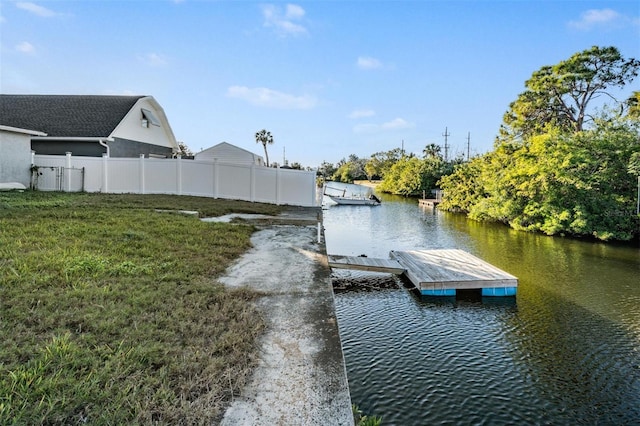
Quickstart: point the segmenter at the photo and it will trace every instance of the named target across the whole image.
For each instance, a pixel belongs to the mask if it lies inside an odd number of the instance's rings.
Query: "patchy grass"
[[[265,325],[251,302],[257,296],[246,290],[230,291],[214,281],[228,265],[250,247],[251,226],[201,222],[197,217],[157,213],[154,209],[197,210],[201,216],[215,216],[233,212],[271,214],[279,213],[277,206],[205,198],[156,195],[119,195],[24,192],[20,193],[0,193],[0,379],[0,424],[145,424],[154,423],[209,424],[217,419],[232,396],[240,390],[254,365],[257,338]]]

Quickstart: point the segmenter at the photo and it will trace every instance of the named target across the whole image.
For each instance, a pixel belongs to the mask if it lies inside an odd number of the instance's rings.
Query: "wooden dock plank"
[[[436,199],[419,199],[419,206],[428,207],[434,208],[435,207],[440,203],[440,201]]]
[[[361,256],[352,256],[328,255],[328,263],[330,267],[338,269],[351,269],[375,272],[380,272],[398,274],[402,274],[406,269],[395,260],[365,257]]]
[[[482,260],[466,252],[457,249],[439,250],[392,251],[390,256],[406,268],[405,274],[419,290],[430,289],[469,289],[511,287],[517,287],[517,278]]]
[[[476,289],[481,289],[483,295],[494,296],[512,296],[516,294],[518,282],[516,277],[462,250],[454,249],[438,249],[434,250],[391,251],[390,255],[391,259],[370,258],[363,256],[351,256],[327,255],[329,267],[335,268],[399,274],[404,274],[423,295],[455,295],[455,290]]]

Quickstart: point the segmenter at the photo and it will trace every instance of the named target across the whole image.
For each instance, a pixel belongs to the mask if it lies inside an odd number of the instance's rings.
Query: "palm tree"
[[[424,148],[423,153],[425,158],[435,158],[440,157],[441,150],[440,146],[433,143],[429,144]]]
[[[262,131],[256,132],[255,136],[256,140],[256,143],[262,143],[264,149],[266,161],[266,166],[269,167],[269,159],[267,149],[267,144],[273,144],[274,142],[273,137],[269,131],[265,131],[267,130],[265,129],[260,130]]]

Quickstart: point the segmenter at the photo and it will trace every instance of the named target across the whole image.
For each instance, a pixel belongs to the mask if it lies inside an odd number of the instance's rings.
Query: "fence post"
[[[275,181],[276,189],[276,205],[280,205],[280,191],[281,193],[280,182],[281,179],[280,174],[280,166],[278,165],[276,169],[276,183]]]
[[[38,173],[34,166],[35,166],[35,151],[31,149],[31,160],[30,171],[31,169],[30,178],[30,189],[37,190],[37,181]]]
[[[107,193],[108,191],[108,160],[109,158],[107,153],[103,153],[102,156],[102,191],[100,192]]]
[[[177,155],[176,160],[176,187],[177,195],[182,195],[182,159],[181,155]]]
[[[213,163],[213,180],[214,178],[213,187],[213,198],[216,199],[218,198],[219,188],[218,181],[219,183],[219,177],[218,162],[217,158],[214,158]]]
[[[65,180],[66,178],[66,187],[65,192],[71,192],[71,157],[72,153],[70,152],[66,152],[65,155],[66,157],[65,162],[65,166],[66,172],[64,178]]]
[[[139,159],[139,190],[140,194],[145,194],[145,159],[144,154],[140,154]]]
[[[250,169],[250,200],[251,202],[255,202],[256,183],[255,176],[255,165],[256,164],[252,163]]]

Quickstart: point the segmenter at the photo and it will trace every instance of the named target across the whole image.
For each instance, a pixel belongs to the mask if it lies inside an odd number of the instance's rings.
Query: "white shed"
[[[18,182],[29,188],[31,179],[31,163],[32,159],[31,140],[31,136],[47,136],[42,132],[18,128],[4,125],[0,125],[0,183]]]
[[[241,148],[226,142],[221,142],[221,143],[195,154],[195,160],[206,161],[217,161],[227,163],[246,165],[256,164],[254,165],[264,166],[265,164],[263,157]]]

